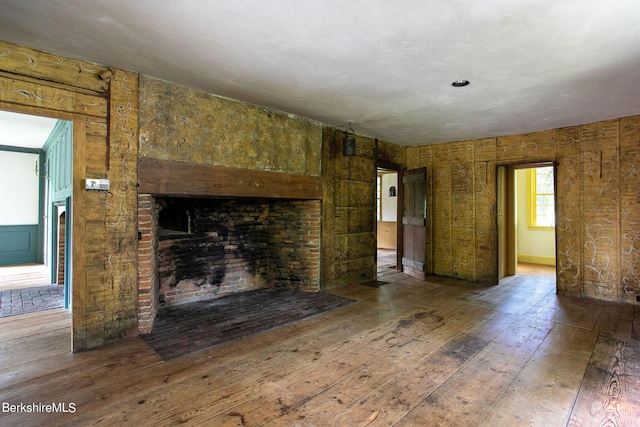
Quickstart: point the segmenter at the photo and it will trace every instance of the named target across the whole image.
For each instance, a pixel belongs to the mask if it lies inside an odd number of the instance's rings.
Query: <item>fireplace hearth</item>
[[[279,287],[312,291],[319,291],[320,229],[320,201],[267,198],[241,198],[218,197],[209,198],[157,196],[140,193],[138,211],[139,239],[139,332],[149,333],[159,307],[212,299],[240,292]]]

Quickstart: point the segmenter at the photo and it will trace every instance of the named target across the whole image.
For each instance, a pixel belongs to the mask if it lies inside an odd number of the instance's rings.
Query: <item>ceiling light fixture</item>
[[[355,131],[351,128],[351,123],[349,120],[349,128],[345,132],[343,140],[343,156],[356,156],[356,148],[355,141],[356,143],[355,135]]]
[[[467,80],[457,80],[450,84],[454,87],[463,87],[468,85],[471,83]]]

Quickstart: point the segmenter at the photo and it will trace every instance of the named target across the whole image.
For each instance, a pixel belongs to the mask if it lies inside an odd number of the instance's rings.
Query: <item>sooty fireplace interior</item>
[[[150,332],[158,308],[165,305],[219,297],[233,293],[268,287],[284,287],[314,291],[319,290],[320,260],[320,200],[303,200],[248,198],[191,198],[159,197],[141,194],[138,199],[139,247],[139,329],[141,333]]]

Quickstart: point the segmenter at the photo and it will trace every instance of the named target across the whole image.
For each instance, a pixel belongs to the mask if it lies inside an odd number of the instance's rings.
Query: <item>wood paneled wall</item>
[[[73,348],[77,350],[95,347],[134,332],[137,319],[137,157],[215,165],[322,177],[322,281],[325,288],[375,277],[375,166],[427,167],[430,202],[426,267],[433,273],[493,284],[497,279],[496,244],[496,165],[555,160],[558,164],[558,289],[562,294],[633,303],[640,292],[639,256],[640,241],[639,222],[640,116],[530,134],[407,148],[358,136],[356,157],[343,157],[341,143],[344,132],[305,119],[183,88],[133,73],[48,54],[0,41],[0,109],[73,120]],[[84,178],[108,178],[112,184],[109,192],[85,192]]]
[[[137,242],[136,221],[136,162],[138,150],[138,75],[41,52],[0,41],[0,109],[73,121],[72,234],[72,285],[73,325],[72,348],[78,350],[95,347],[123,336],[135,329],[137,318],[137,293],[135,251]],[[109,179],[112,187],[108,192],[86,192],[83,180],[88,177]]]
[[[324,284],[330,287],[355,282],[371,280],[375,273],[375,240],[374,229],[376,200],[375,195],[376,173],[374,153],[374,141],[367,138],[356,137],[356,156],[348,157],[342,155],[342,140],[345,132],[331,128],[325,128],[323,134],[323,166],[324,188],[322,212],[323,219],[322,234],[322,279]]]
[[[404,148],[391,143],[358,136],[356,157],[342,156],[342,139],[345,131],[325,126],[293,115],[280,113],[146,77],[140,76],[140,157],[146,161],[150,159],[191,164],[238,168],[242,170],[277,172],[302,177],[322,177],[322,238],[321,257],[322,273],[321,284],[324,289],[345,283],[371,280],[375,275],[375,187],[376,165],[400,168],[404,165]]]
[[[173,161],[204,165],[227,166],[240,169],[247,169],[313,176],[321,176],[321,139],[322,127],[320,123],[245,103],[231,100],[140,75],[140,154],[141,158]]]
[[[323,208],[332,215],[322,218],[323,241],[322,246],[323,286],[330,287],[351,277],[354,281],[368,280],[375,275],[374,213],[375,206],[374,189],[376,162],[401,166],[404,162],[404,147],[359,137],[358,157],[348,159],[341,157],[342,132],[305,119],[174,85],[136,74],[41,52],[0,41],[0,109],[73,120],[73,350],[93,348],[136,331],[138,293],[137,284],[137,159],[141,158],[220,166],[322,178]],[[86,177],[110,179],[111,189],[107,192],[85,192],[84,181]]]
[[[427,241],[427,268],[430,273],[488,283],[497,283],[496,166],[551,161],[557,162],[557,257],[558,291],[566,295],[637,304],[636,296],[640,294],[640,208],[640,180],[637,172],[640,166],[640,115],[560,129],[501,137],[407,148],[407,168],[428,167],[429,215],[430,220]]]
[[[356,136],[356,156],[346,158],[342,153],[342,142],[345,132],[334,128],[325,127],[323,131],[323,147],[322,158],[324,187],[323,191],[322,252],[322,281],[326,288],[371,280],[376,277],[376,237],[375,233],[376,211],[376,189],[377,165],[400,170],[404,164],[405,149],[398,145],[361,136]]]

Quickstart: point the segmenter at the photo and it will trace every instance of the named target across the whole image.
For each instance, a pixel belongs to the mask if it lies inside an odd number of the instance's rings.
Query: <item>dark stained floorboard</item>
[[[332,310],[353,303],[351,299],[324,292],[311,293],[280,288],[267,288],[230,295],[206,301],[200,301],[165,307],[160,310],[156,318],[152,332],[141,336],[164,360],[168,360],[276,328]]]

